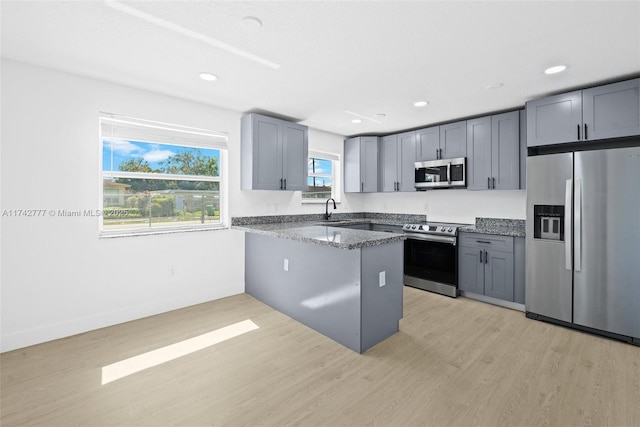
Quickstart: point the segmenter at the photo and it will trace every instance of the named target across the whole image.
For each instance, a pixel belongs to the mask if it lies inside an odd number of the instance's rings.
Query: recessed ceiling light
[[[418,102],[414,102],[414,106],[417,107],[423,107],[428,105],[428,102],[426,101],[416,101]]]
[[[548,68],[543,72],[546,74],[554,74],[559,73],[565,70],[568,67],[565,65],[556,65],[558,66],[553,66]]]
[[[259,18],[251,16],[247,16],[243,18],[242,19],[241,23],[244,29],[250,31],[258,31],[263,26],[262,22]]]
[[[501,88],[503,85],[503,83],[497,82],[490,84],[486,86],[487,91],[488,90],[492,90]]]
[[[217,76],[211,73],[203,72],[204,73],[200,73],[199,76],[202,80],[209,81],[215,81],[219,78]]]
[[[377,113],[376,116],[377,118],[382,119],[386,118],[386,114],[384,113]]]
[[[355,124],[359,123],[362,123],[362,119],[354,119],[353,118],[352,123],[357,123]]]

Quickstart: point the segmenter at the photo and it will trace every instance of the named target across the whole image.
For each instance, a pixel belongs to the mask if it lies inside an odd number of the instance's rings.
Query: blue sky
[[[112,171],[112,159],[113,161],[113,171],[119,170],[120,163],[133,159],[141,158],[147,161],[152,168],[156,169],[160,167],[159,163],[164,160],[177,153],[184,152],[188,152],[197,149],[195,148],[144,142],[124,140],[103,140],[102,165],[103,171]],[[207,156],[216,158],[220,166],[219,150],[200,148],[201,153]]]

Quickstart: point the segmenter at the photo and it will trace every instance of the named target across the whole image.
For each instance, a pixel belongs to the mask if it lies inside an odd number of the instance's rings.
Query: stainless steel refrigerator
[[[526,297],[525,306],[528,317],[558,322],[640,344],[640,146],[539,155],[527,157]]]

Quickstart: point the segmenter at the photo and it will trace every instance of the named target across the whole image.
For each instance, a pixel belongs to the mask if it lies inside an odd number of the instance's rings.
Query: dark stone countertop
[[[334,226],[340,224],[363,224],[372,222],[365,220],[346,221],[333,222],[329,224],[316,222],[293,222],[239,225],[231,226],[233,228],[249,232],[286,239],[334,247],[349,250],[401,241],[405,239],[404,234],[399,234],[375,231],[354,229]],[[398,225],[384,222],[388,225]]]
[[[488,234],[518,237],[526,237],[525,226],[525,220],[521,219],[484,218],[480,217],[476,219],[475,225],[466,226],[459,229],[460,232],[483,234]]]

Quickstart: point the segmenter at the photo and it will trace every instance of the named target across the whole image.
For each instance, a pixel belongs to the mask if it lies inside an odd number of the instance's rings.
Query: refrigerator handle
[[[451,184],[451,163],[450,161],[447,165],[447,178],[448,184]]]
[[[581,180],[576,178],[575,182],[574,207],[574,223],[575,227],[573,231],[574,231],[574,270],[577,272],[581,271],[581,210],[582,206],[581,197]]]
[[[566,180],[565,193],[564,218],[565,224],[564,222],[565,251],[565,268],[568,270],[572,270],[572,231],[571,214],[572,200],[573,180],[571,179]]]

